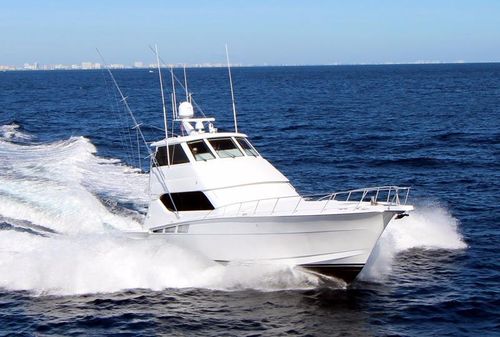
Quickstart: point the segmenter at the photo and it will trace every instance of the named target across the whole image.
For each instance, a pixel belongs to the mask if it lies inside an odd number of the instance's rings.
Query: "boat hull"
[[[310,272],[319,274],[344,280],[345,282],[350,283],[354,281],[363,268],[364,264],[353,265],[343,264],[338,265],[318,264],[312,264],[310,265],[300,265],[300,267]]]
[[[397,212],[378,212],[285,216],[243,217],[206,219],[177,223],[178,229],[183,228],[184,233],[153,233],[152,235],[165,240],[170,243],[196,251],[215,261],[226,263],[236,263],[283,264],[303,267],[308,270],[325,275],[338,277],[348,282],[352,281],[362,269],[382,232]]]

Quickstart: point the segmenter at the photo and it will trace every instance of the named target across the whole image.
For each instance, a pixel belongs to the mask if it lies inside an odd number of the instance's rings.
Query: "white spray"
[[[18,223],[27,223],[48,228],[59,233],[42,236],[20,231],[0,230],[0,288],[31,291],[38,294],[76,294],[117,291],[134,288],[147,288],[157,290],[168,288],[199,287],[214,289],[233,290],[249,288],[267,291],[282,289],[312,288],[318,286],[319,280],[314,276],[286,266],[248,266],[234,265],[222,266],[194,253],[158,240],[129,238],[122,231],[141,229],[141,218],[147,204],[147,176],[114,160],[96,157],[96,149],[87,138],[77,137],[49,144],[15,144],[8,141],[16,137],[16,128],[4,127],[11,132],[0,137],[0,221],[14,226]],[[412,247],[462,249],[465,245],[457,230],[457,221],[443,207],[425,206],[416,210],[411,216],[391,225],[383,235],[361,277],[370,280],[379,280],[389,273],[395,254]],[[133,211],[113,210],[104,200],[112,200],[133,205]]]

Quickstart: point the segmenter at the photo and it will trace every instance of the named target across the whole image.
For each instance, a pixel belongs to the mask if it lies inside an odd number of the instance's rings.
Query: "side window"
[[[215,157],[213,153],[212,153],[206,143],[202,140],[200,140],[196,141],[188,142],[187,144],[190,150],[194,157],[197,161],[204,161],[212,159],[216,158]]]
[[[192,192],[183,192],[179,193],[163,194],[160,199],[164,206],[171,211],[175,211],[176,208],[179,211],[185,211],[208,210],[213,210],[214,208],[210,201],[208,199],[203,192],[197,191]],[[175,207],[172,203],[172,199],[174,201]]]
[[[172,165],[185,163],[190,162],[186,154],[182,148],[180,144],[168,145],[169,150],[170,162]],[[168,165],[168,159],[166,150],[165,146],[158,148],[155,156],[158,166],[163,166]]]
[[[238,143],[244,151],[246,155],[250,156],[254,156],[256,157],[258,156],[258,152],[253,147],[245,138],[236,138],[236,139]]]
[[[236,157],[243,156],[243,153],[238,149],[236,145],[231,138],[220,138],[216,139],[210,139],[209,142],[212,146],[220,158],[232,158]]]

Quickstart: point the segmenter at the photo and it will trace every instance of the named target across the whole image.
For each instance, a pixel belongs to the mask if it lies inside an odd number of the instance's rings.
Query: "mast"
[[[229,56],[227,44],[225,46],[227,63],[229,78],[230,82],[230,86],[232,103],[233,116],[234,120],[234,125],[235,131],[237,134],[238,130],[237,124],[236,109],[234,95],[233,85],[232,81],[231,70],[229,59]]]

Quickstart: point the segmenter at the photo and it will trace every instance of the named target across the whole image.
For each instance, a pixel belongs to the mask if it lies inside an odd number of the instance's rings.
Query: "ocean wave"
[[[323,284],[316,276],[288,266],[270,265],[253,266],[234,264],[223,266],[195,253],[166,243],[160,240],[131,238],[121,231],[141,231],[141,213],[147,205],[147,176],[117,160],[98,157],[96,148],[88,138],[72,137],[68,139],[45,144],[18,144],[4,139],[0,141],[0,214],[3,225],[0,231],[0,275],[0,287],[12,290],[25,290],[38,294],[78,294],[102,292],[114,292],[126,289],[143,288],[158,290],[169,288],[202,288],[226,290],[255,289],[266,291],[315,288]],[[419,207],[407,218],[391,223],[381,238],[360,278],[372,281],[383,280],[391,271],[392,264],[398,253],[416,247],[426,249],[462,249],[467,247],[458,231],[458,222],[444,207],[424,205]],[[129,203],[133,209],[115,207],[117,202]]]
[[[5,140],[21,142],[25,141],[29,141],[33,139],[33,136],[27,133],[23,132],[21,126],[16,122],[12,122],[11,124],[3,125],[0,126],[0,139],[4,139]]]
[[[94,231],[107,227],[126,229],[131,228],[140,228],[138,221],[129,215],[132,211],[138,219],[147,207],[147,175],[139,173],[136,169],[124,165],[116,159],[108,159],[97,156],[95,146],[85,137],[71,137],[70,139],[44,144],[19,144],[0,140],[0,209],[0,215],[19,220],[25,220],[37,225],[47,226],[59,232]],[[120,210],[116,203],[132,205],[134,209],[128,211],[122,208],[125,214],[118,214],[109,210]]]

